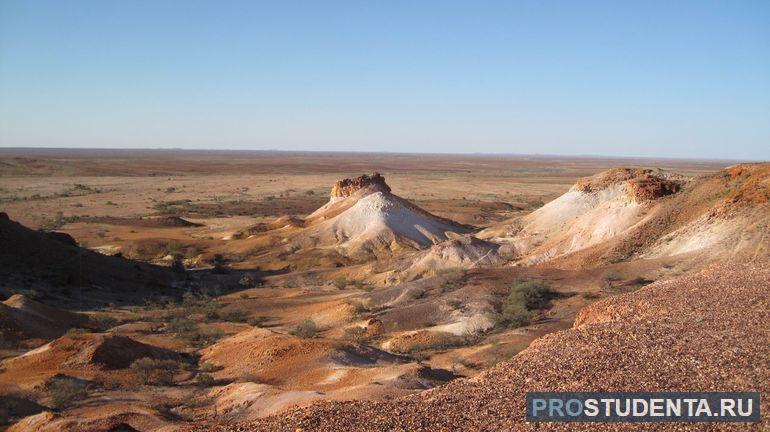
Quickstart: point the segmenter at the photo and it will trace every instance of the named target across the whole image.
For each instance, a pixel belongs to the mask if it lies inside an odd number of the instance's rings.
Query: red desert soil
[[[652,284],[638,291],[604,300],[589,307],[581,313],[574,328],[542,337],[513,359],[473,379],[454,381],[442,387],[391,401],[328,402],[294,410],[246,424],[234,425],[198,426],[194,431],[285,431],[308,430],[318,431],[469,430],[603,430],[761,430],[768,426],[770,402],[770,265],[712,266],[698,274]],[[570,424],[560,423],[538,424],[525,422],[525,393],[531,391],[758,391],[762,393],[762,422],[755,424]]]

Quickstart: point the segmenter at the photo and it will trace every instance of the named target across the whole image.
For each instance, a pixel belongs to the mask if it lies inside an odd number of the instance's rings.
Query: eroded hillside
[[[489,180],[490,197],[468,185],[476,179],[464,177],[450,193],[441,191],[446,178],[373,174],[325,180],[324,187],[281,179],[294,188],[255,202],[241,185],[231,199],[204,197],[204,190],[175,186],[151,190],[186,198],[160,202],[149,196],[145,208],[123,208],[110,199],[105,214],[63,215],[45,230],[34,231],[6,217],[0,220],[5,301],[0,307],[1,348],[0,407],[16,431],[103,430],[173,430],[194,425],[201,430],[241,421],[240,430],[348,430],[522,428],[523,394],[527,389],[716,388],[717,377],[734,388],[749,386],[766,393],[759,342],[768,326],[766,288],[770,224],[768,208],[769,164],[740,164],[718,171],[618,168],[572,176],[551,190],[549,173],[527,198],[508,193],[523,183]],[[47,202],[98,197],[112,192],[80,183],[72,197],[60,192],[27,201],[30,209]],[[202,184],[231,186],[239,177],[196,180]],[[274,209],[275,215],[249,214],[250,209]],[[681,371],[700,367],[702,374],[688,375]],[[453,410],[460,403],[472,410]],[[744,328],[745,342],[736,338]]]

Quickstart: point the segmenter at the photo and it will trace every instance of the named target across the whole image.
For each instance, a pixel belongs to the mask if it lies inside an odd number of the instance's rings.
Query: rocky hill
[[[478,235],[482,238],[503,244],[512,251],[517,263],[528,265],[549,262],[553,265],[573,267],[590,267],[642,257],[648,258],[707,252],[729,240],[736,242],[729,251],[720,251],[719,260],[754,258],[767,252],[767,242],[759,240],[769,234],[770,208],[767,203],[770,179],[770,164],[742,164],[727,168],[717,173],[690,179],[658,170],[617,168],[579,180],[568,192],[528,215],[505,224],[487,229]]]

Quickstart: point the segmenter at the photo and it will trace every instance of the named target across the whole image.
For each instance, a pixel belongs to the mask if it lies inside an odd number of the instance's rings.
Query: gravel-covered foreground
[[[290,411],[247,424],[197,426],[194,431],[277,431],[510,430],[767,430],[770,426],[770,265],[714,266],[697,275],[650,285],[636,292],[599,302],[581,313],[574,328],[541,338],[512,360],[494,368],[476,379],[455,381],[445,386],[393,401],[379,402],[328,402]],[[702,424],[666,423],[626,424],[525,423],[525,394],[529,391],[761,391],[762,422],[758,424]]]

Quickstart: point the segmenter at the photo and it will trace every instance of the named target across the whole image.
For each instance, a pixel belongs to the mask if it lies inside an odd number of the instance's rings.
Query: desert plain
[[[720,425],[725,431],[767,428],[770,345],[770,210],[770,164],[738,161],[539,156],[151,150],[0,149],[0,337],[0,420],[9,431],[340,430],[537,430],[523,420],[524,391],[673,390],[762,391],[762,423]],[[625,430],[617,425],[550,425],[550,429]],[[639,431],[668,426],[634,425]],[[691,424],[679,428],[701,430],[705,425]]]

